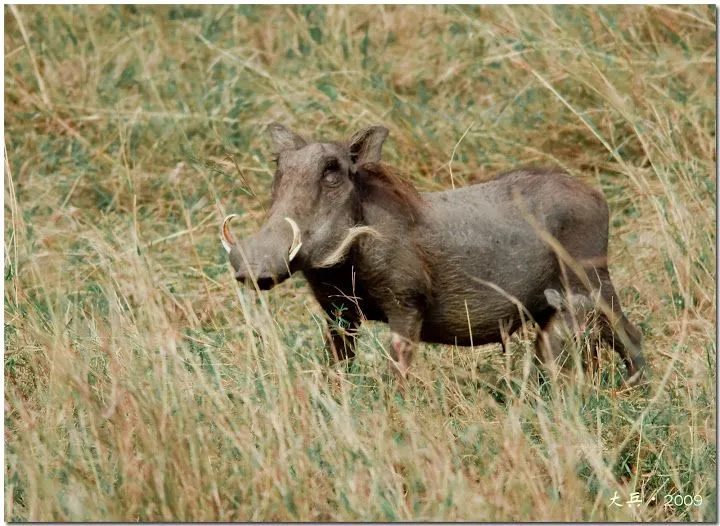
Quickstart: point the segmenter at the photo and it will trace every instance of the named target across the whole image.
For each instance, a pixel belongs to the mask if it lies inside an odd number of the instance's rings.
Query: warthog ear
[[[555,289],[545,289],[544,293],[547,301],[549,305],[557,310],[562,309],[563,305],[563,297],[561,293]]]
[[[276,122],[272,122],[268,126],[267,130],[274,143],[276,153],[291,150],[296,150],[304,147],[307,143],[304,138],[282,125]]]
[[[385,140],[389,133],[388,129],[382,126],[372,126],[361,130],[354,134],[348,141],[348,145],[352,162],[357,165],[361,165],[367,163],[375,163],[380,160],[382,147]]]
[[[585,310],[590,311],[594,309],[597,304],[596,300],[589,296],[584,294],[575,294],[571,296],[571,305],[576,311],[580,311]]]

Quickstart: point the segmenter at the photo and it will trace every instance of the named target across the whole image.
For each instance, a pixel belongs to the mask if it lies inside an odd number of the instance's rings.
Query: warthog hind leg
[[[621,309],[620,301],[609,275],[608,268],[597,269],[598,288],[602,299],[610,312],[602,315],[600,320],[601,324],[600,338],[617,352],[625,364],[627,369],[629,385],[634,385],[640,382],[647,371],[646,363],[642,350],[642,334],[639,328],[630,322]]]
[[[646,373],[647,368],[642,349],[642,334],[639,328],[632,324],[625,315],[620,305],[620,301],[612,282],[607,268],[598,268],[588,273],[593,289],[590,293],[578,278],[571,279],[568,287],[573,294],[584,295],[592,295],[594,301],[601,300],[596,306],[598,335],[600,339],[614,349],[626,365],[628,378],[627,382],[631,385],[637,384]],[[540,354],[547,354],[545,343],[539,343]],[[550,334],[550,347],[553,347],[553,338]],[[547,327],[541,327],[545,331]]]

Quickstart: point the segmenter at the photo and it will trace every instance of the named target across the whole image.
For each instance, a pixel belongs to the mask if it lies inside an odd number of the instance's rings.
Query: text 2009
[[[673,506],[678,507],[683,506],[687,507],[692,506],[700,506],[703,500],[701,495],[685,495],[677,494],[671,495],[667,494],[669,495],[665,495],[665,506]]]

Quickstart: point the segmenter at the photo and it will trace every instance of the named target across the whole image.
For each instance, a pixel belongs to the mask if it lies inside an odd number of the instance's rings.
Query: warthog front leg
[[[338,269],[337,274],[330,273],[329,277],[323,277],[306,270],[305,275],[316,298],[326,315],[327,325],[325,332],[325,343],[331,359],[335,362],[350,361],[355,357],[355,341],[362,319],[362,314],[361,310],[362,300],[356,296],[352,290],[342,287],[342,277],[346,274]]]
[[[334,362],[352,361],[355,356],[355,348],[357,332],[361,324],[361,320],[356,310],[349,307],[345,304],[341,303],[335,304],[328,303],[322,306],[327,316],[327,328],[325,334],[325,339],[326,347],[330,354],[331,358]]]
[[[328,329],[328,334],[326,334],[326,345],[334,360],[339,362],[353,359],[355,355],[355,342],[360,322],[354,319],[349,321],[338,319],[330,321]]]

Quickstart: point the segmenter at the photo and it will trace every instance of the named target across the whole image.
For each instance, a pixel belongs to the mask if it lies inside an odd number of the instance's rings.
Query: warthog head
[[[374,232],[370,228],[360,226],[360,199],[357,179],[363,176],[361,167],[368,163],[376,163],[380,160],[382,145],[389,131],[384,127],[375,126],[363,129],[344,142],[310,142],[276,122],[267,127],[274,142],[277,166],[272,185],[271,204],[266,221],[258,232],[236,244],[229,230],[230,215],[224,220],[220,238],[228,254],[237,280],[243,282],[255,279],[260,289],[269,289],[287,279],[294,271],[333,266],[343,260],[353,241],[358,235]]]
[[[599,309],[598,302],[600,297],[596,294],[589,295],[581,294],[571,294],[568,298],[555,289],[546,289],[544,292],[546,299],[550,305],[558,311],[557,320],[562,323],[558,328],[566,331],[579,330],[578,334],[582,334],[595,327],[599,313]]]

